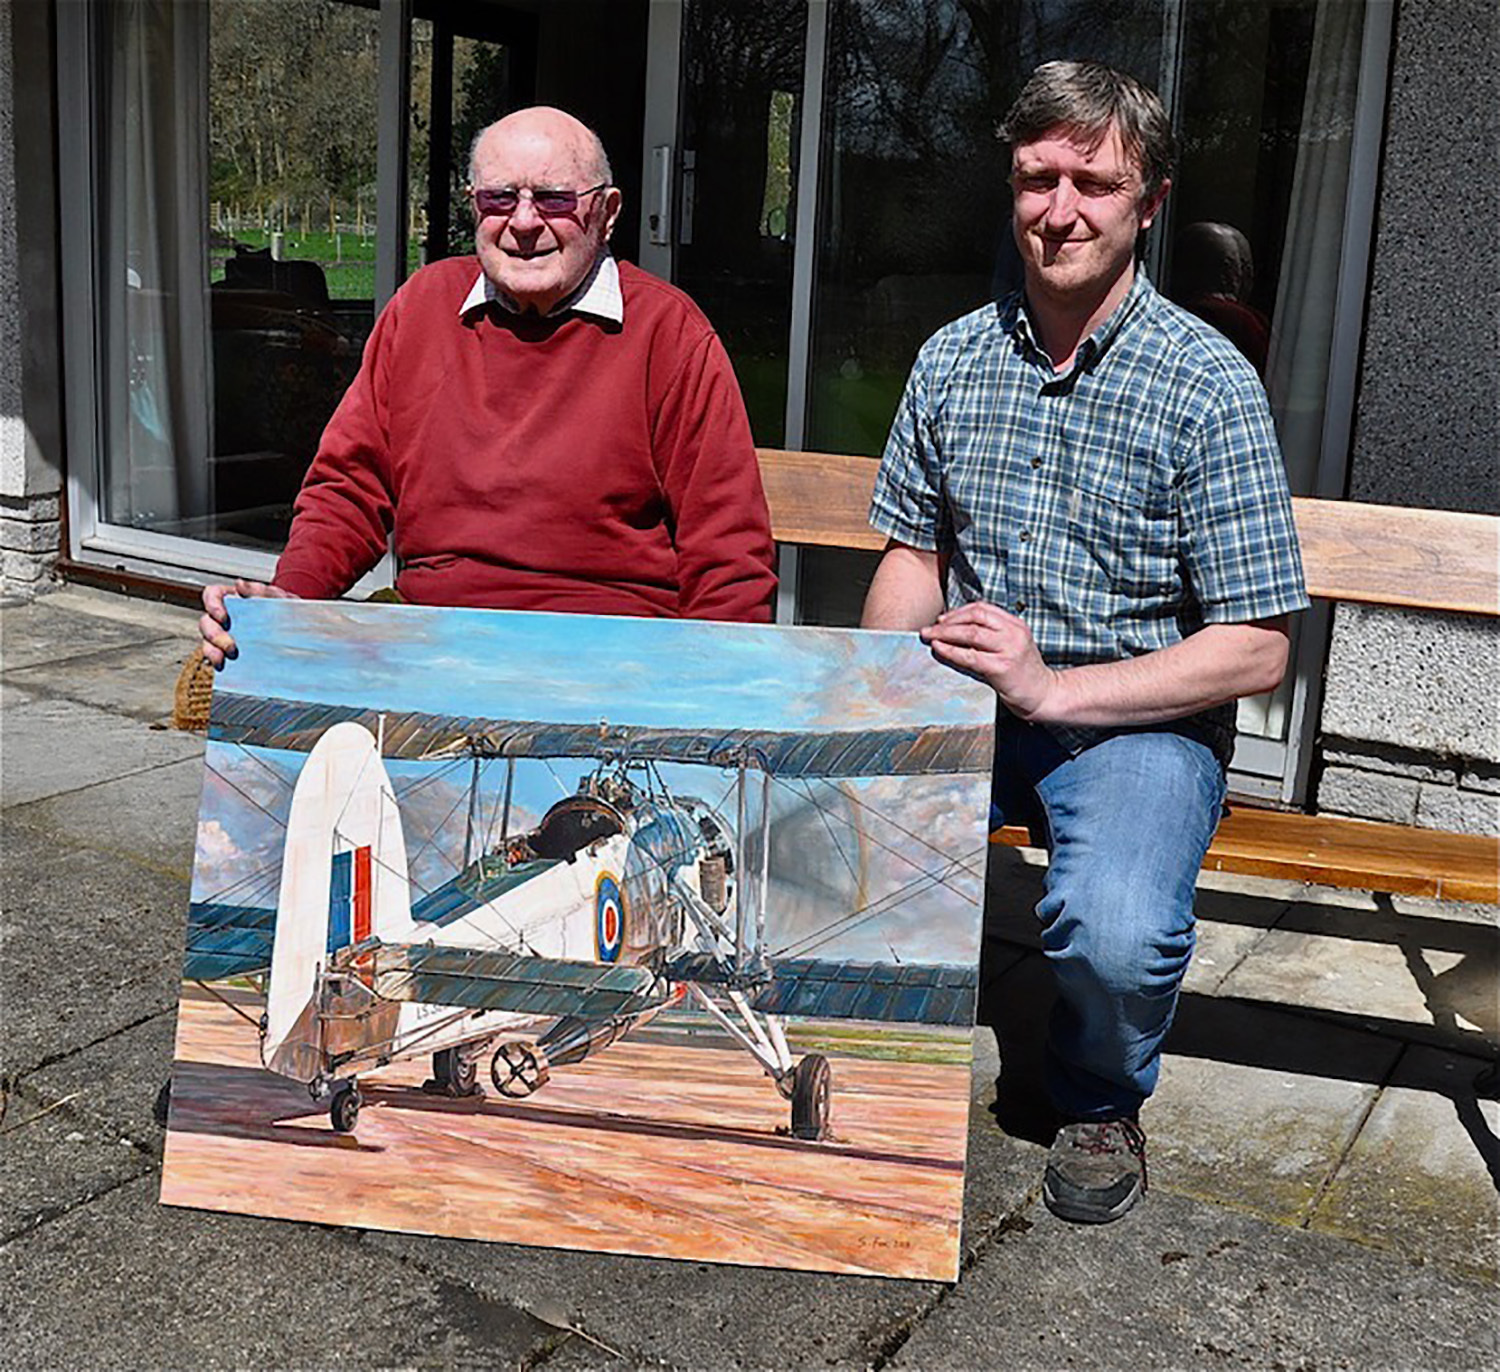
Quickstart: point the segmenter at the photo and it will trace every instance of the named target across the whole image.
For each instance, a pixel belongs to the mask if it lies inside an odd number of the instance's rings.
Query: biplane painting
[[[232,613],[240,654],[220,676],[212,704],[162,1188],[167,1204],[470,1238],[809,1269],[948,1279],[957,1276],[994,697],[932,661],[913,635],[331,603],[244,601]]]

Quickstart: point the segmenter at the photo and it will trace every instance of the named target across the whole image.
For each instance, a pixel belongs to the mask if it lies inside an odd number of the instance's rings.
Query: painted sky
[[[551,722],[597,721],[702,728],[844,729],[912,724],[977,724],[994,718],[991,692],[935,664],[914,635],[312,602],[244,601],[233,603],[233,630],[242,650],[218,681],[238,693],[380,708]],[[767,945],[786,954],[878,960],[970,962],[977,954],[987,811],[988,777],[884,777],[838,782],[774,781]],[[210,743],[192,898],[274,906],[286,814],[305,754]],[[400,801],[414,898],[452,878],[462,866],[469,762],[386,762]],[[593,766],[590,760],[532,759],[516,765],[509,832],[527,830]],[[666,765],[659,773],[674,795],[693,795],[732,816],[734,774],[716,767]],[[481,772],[480,842],[496,843],[504,765],[491,762]]]
[[[507,719],[728,728],[806,729],[990,722],[995,708],[989,690],[936,664],[914,635],[629,618],[321,602],[231,600],[232,628],[241,652],[218,679],[224,689],[246,694]]]

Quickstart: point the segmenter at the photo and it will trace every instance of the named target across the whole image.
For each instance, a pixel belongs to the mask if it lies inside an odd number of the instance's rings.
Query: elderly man
[[[1059,994],[1047,1035],[1046,1082],[1061,1125],[1048,1158],[1043,1195],[1052,1211],[1075,1222],[1113,1221],[1145,1190],[1145,1140],[1137,1114],[1157,1082],[1160,1052],[1193,947],[1194,879],[1221,812],[1237,697],[1269,690],[1282,678],[1287,656],[1286,615],[1307,605],[1282,466],[1264,394],[1252,369],[1222,336],[1159,296],[1136,264],[1136,244],[1167,196],[1175,146],[1158,97],[1132,79],[1095,63],[1049,62],[1032,76],[1005,121],[1024,289],[942,329],[920,351],[886,447],[870,521],[890,539],[865,603],[866,626],[920,631],[937,659],[991,684],[999,700],[994,795],[1001,818],[1038,822],[1051,857],[1037,916]]]
[[[201,624],[205,655],[217,666],[235,652],[225,594],[336,598],[379,560],[393,531],[400,596],[415,603],[764,622],[775,586],[769,523],[745,409],[726,354],[706,319],[681,291],[609,256],[608,239],[622,207],[603,148],[591,130],[563,111],[535,107],[509,115],[482,132],[474,144],[471,173],[477,256],[442,260],[416,273],[391,300],[371,334],[360,371],[329,423],[296,502],[291,533],[272,582],[207,587]]]

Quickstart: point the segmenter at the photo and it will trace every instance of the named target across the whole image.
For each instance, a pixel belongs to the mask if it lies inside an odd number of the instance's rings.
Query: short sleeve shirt
[[[886,447],[872,500],[871,525],[897,542],[946,556],[948,604],[984,599],[1025,618],[1048,666],[1061,667],[1111,662],[1165,648],[1210,623],[1245,623],[1307,608],[1306,595],[1285,474],[1263,386],[1238,351],[1211,327],[1164,300],[1139,271],[1126,299],[1079,349],[1072,369],[1059,375],[1038,342],[1019,292],[940,329],[918,354]],[[1201,737],[1226,764],[1233,745],[1233,704],[1163,726]],[[1074,752],[1115,730],[1057,728],[1058,741]]]

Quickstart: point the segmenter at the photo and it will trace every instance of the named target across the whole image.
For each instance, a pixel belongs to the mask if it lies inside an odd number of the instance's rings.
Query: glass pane
[[[1163,19],[1160,0],[1138,3],[964,4],[954,0],[841,0],[831,16],[829,89],[824,128],[822,204],[809,446],[818,450],[879,454],[917,347],[939,327],[990,299],[1013,277],[1005,155],[993,133],[1026,76],[1041,61],[1083,50],[1154,82],[1158,77]]]
[[[806,26],[806,0],[770,0],[752,5],[736,0],[695,0],[686,11],[683,39],[681,187],[675,277],[714,323],[735,366],[757,443],[775,447],[784,444],[797,164]]]
[[[1344,0],[1292,0],[1273,6],[1248,6],[1228,0],[1204,0],[1186,9],[1180,109],[1181,159],[1170,207],[1165,278],[1167,294],[1226,334],[1265,378],[1292,490],[1313,492],[1320,463],[1354,121],[1366,6]],[[1284,738],[1295,679],[1291,673],[1278,692],[1239,703],[1240,733],[1273,739]]]
[[[831,11],[829,72],[823,133],[822,189],[807,444],[810,449],[879,456],[916,350],[937,328],[990,300],[1015,280],[1006,156],[993,133],[1028,73],[1042,61],[1083,52],[1158,83],[1164,20],[1162,0],[1098,0],[1085,4],[1056,0],[1026,6],[981,0],[840,0]],[[799,616],[805,623],[855,623],[874,559],[867,555],[806,549]]]
[[[104,518],[116,524],[271,549],[284,540],[294,495],[326,421],[354,374],[372,319],[377,48],[375,11],[330,0],[217,0],[211,5],[122,5],[101,7],[102,50],[110,56],[103,85],[100,308],[106,348]]]
[[[214,0],[209,25],[210,249],[214,435],[212,528],[202,531],[217,540],[277,549],[285,539],[293,499],[328,418],[355,374],[373,319],[378,48],[378,15],[367,8],[321,0]]]
[[[411,147],[409,177],[411,203],[416,208],[414,242],[420,243],[423,263],[474,251],[474,227],[467,194],[469,151],[479,130],[526,102],[518,96],[517,69],[522,56],[511,43],[457,33],[419,20],[413,25],[413,78]]]
[[[427,261],[473,252],[473,220],[466,193],[469,151],[477,132],[511,111],[537,103],[553,105],[575,114],[599,134],[608,152],[614,179],[628,207],[615,229],[611,246],[618,257],[633,261],[638,243],[634,222],[640,187],[640,145],[648,7],[642,0],[557,0],[530,6],[468,1],[432,7],[433,22],[414,21],[411,169],[414,233]],[[422,44],[431,47],[424,70]]]
[[[1348,0],[1291,0],[1275,6],[1247,6],[1227,0],[1206,0],[1187,9],[1181,117],[1182,151],[1179,179],[1170,201],[1173,213],[1167,288],[1171,296],[1221,329],[1252,361],[1267,382],[1292,487],[1298,494],[1312,491],[1319,457],[1350,159],[1365,6]]]

